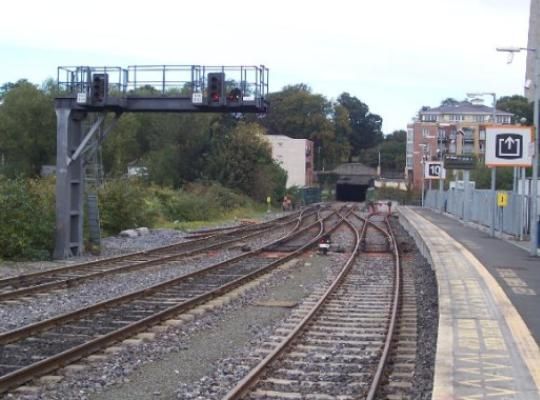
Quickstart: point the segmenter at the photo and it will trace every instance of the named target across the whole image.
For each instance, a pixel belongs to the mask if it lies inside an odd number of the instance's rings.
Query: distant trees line
[[[330,169],[342,162],[357,160],[373,166],[377,164],[379,150],[387,156],[382,156],[383,168],[403,170],[405,159],[405,131],[396,132],[385,139],[381,130],[382,117],[370,111],[365,103],[347,93],[342,93],[335,102],[315,93],[305,84],[289,85],[268,96],[271,106],[268,115],[196,114],[125,114],[103,145],[104,172],[107,177],[125,176],[128,165],[146,166],[151,183],[177,188],[192,181],[216,181],[227,187],[239,190],[258,200],[264,199],[269,194],[280,195],[284,189],[287,174],[272,160],[269,145],[263,139],[264,134],[281,134],[296,138],[306,138],[315,142],[315,169]],[[3,103],[0,107],[0,171],[6,177],[37,176],[43,164],[55,164],[56,142],[56,119],[54,109],[54,98],[58,94],[55,82],[49,79],[39,87],[23,79],[13,83],[6,83],[0,87],[0,97]]]
[[[382,171],[403,171],[405,166],[406,131],[400,130],[384,136],[381,129],[383,117],[370,111],[368,105],[348,93],[343,93],[334,101],[314,92],[306,84],[297,84],[269,94],[270,110],[267,115],[235,114],[125,114],[103,145],[104,172],[107,177],[125,176],[128,165],[146,166],[149,180],[153,183],[178,189],[187,182],[202,181],[216,181],[227,187],[242,191],[258,201],[271,194],[278,198],[283,192],[287,175],[272,159],[269,146],[262,138],[266,134],[282,134],[290,137],[310,139],[315,143],[315,170],[328,170],[343,162],[358,161],[373,167],[377,166],[380,156]],[[24,79],[0,86],[0,172],[7,177],[32,177],[38,175],[43,164],[55,164],[56,142],[56,118],[54,110],[54,99],[58,94],[55,82],[49,79],[39,87]],[[497,105],[499,109],[514,113],[516,122],[524,117],[530,124],[532,119],[532,107],[525,97],[516,95],[499,98]],[[456,100],[446,99],[443,103]],[[148,87],[145,92],[154,90]]]

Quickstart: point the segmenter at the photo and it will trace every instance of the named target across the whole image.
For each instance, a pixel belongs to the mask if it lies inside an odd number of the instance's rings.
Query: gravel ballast
[[[102,400],[111,399],[163,399],[202,400],[221,399],[262,357],[258,350],[265,341],[287,318],[294,307],[272,306],[272,300],[290,302],[299,304],[312,296],[314,291],[326,287],[348,255],[331,252],[328,256],[312,255],[297,259],[288,269],[278,270],[262,283],[226,305],[208,312],[195,319],[156,335],[155,339],[135,346],[123,346],[119,352],[103,361],[92,363],[83,371],[65,376],[62,381],[29,396],[11,393],[1,398],[22,400],[39,399],[45,400],[60,399]],[[417,250],[413,242],[403,229],[394,225],[399,232],[399,240],[407,249],[403,262],[412,263],[417,271],[415,275],[419,321],[418,358],[413,386],[415,391],[412,398],[425,399],[431,396],[437,324],[437,288],[431,268]],[[347,235],[339,231],[332,236],[332,242],[345,244]]]
[[[148,287],[209,266],[243,254],[241,248],[232,244],[230,247],[175,262],[171,262],[160,266],[152,266],[126,273],[110,275],[87,281],[81,284],[44,295],[28,297],[24,301],[6,302],[0,307],[0,332],[4,332],[65,313],[138,290]],[[157,247],[155,240],[162,240],[163,245],[178,242],[178,237],[174,235],[165,240],[163,232],[153,237],[150,241],[153,247],[146,247],[149,243],[144,242],[145,246],[139,249],[135,248],[132,241],[141,244],[140,238],[116,238],[115,243],[122,249],[129,248],[131,252]],[[262,246],[285,235],[288,230],[282,228],[269,231],[262,237],[245,240],[244,243],[254,249]],[[132,243],[128,245],[120,245],[121,242]]]

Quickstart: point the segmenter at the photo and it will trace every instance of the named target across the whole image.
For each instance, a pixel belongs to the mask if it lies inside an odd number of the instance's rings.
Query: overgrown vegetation
[[[54,241],[54,187],[51,181],[33,180],[19,178],[11,180],[0,177],[0,257],[15,259],[41,259],[49,257],[53,249]]]
[[[108,181],[99,192],[100,208],[104,233],[110,235],[125,229],[143,226],[185,228],[205,224],[209,221],[253,215],[259,207],[256,202],[244,195],[226,188],[216,183],[195,183],[186,185],[180,191],[148,184],[139,180],[121,178]],[[54,245],[55,204],[54,193],[55,187],[53,179],[9,179],[0,177],[0,258],[9,259],[47,259],[51,257]]]

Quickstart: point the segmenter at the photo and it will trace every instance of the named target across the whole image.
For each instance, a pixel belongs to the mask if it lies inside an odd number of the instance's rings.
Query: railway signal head
[[[222,105],[223,103],[224,75],[224,73],[209,73],[208,76],[207,88],[208,92],[208,105]]]
[[[95,104],[102,104],[105,100],[107,95],[108,85],[108,74],[93,74],[92,79],[91,93],[92,103]]]
[[[240,102],[242,98],[242,94],[241,89],[237,88],[234,88],[228,93],[227,98],[227,102],[230,103],[240,103]]]

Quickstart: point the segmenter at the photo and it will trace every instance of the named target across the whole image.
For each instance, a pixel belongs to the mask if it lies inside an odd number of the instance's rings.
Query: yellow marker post
[[[266,199],[267,205],[267,212],[270,213],[271,211],[271,197],[269,196],[268,195]]]
[[[497,192],[497,203],[498,207],[506,207],[508,204],[508,193],[504,191],[501,191]]]

